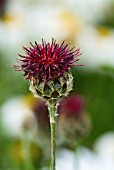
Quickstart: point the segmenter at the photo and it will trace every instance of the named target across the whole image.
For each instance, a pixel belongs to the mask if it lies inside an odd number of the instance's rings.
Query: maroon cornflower
[[[68,45],[70,44],[65,44],[65,41],[63,41],[60,45],[56,43],[56,39],[55,41],[53,37],[52,39],[52,43],[46,43],[46,41],[42,39],[42,43],[41,44],[37,44],[36,40],[35,43],[35,44],[30,43],[31,47],[28,48],[24,47],[23,48],[26,53],[26,55],[18,55],[22,58],[17,60],[20,64],[19,66],[15,65],[14,66],[15,70],[18,71],[23,71],[26,78],[27,79],[31,80],[33,78],[37,81],[38,79],[42,79],[43,81],[47,82],[61,76],[70,69],[72,65],[80,65],[78,64],[73,64],[79,60],[80,59],[74,59],[81,55],[80,53],[80,49],[74,50],[75,47],[71,48],[72,49],[68,48]]]
[[[89,116],[86,110],[85,105],[84,97],[79,95],[72,95],[67,98],[64,98],[60,103],[59,112],[57,113],[60,113],[58,119],[58,136],[59,140],[67,146],[73,149],[74,149],[81,138],[85,136],[89,133],[91,125],[90,117]]]
[[[67,98],[65,98],[60,102],[59,113],[63,113],[69,117],[76,116],[76,117],[80,116],[80,113],[82,113],[85,107],[84,97],[77,95],[72,95]]]
[[[73,85],[73,78],[72,74],[68,72],[70,68],[74,65],[83,66],[78,64],[73,64],[79,60],[77,57],[81,55],[80,53],[80,49],[74,49],[74,47],[70,49],[68,46],[69,44],[64,41],[59,45],[52,37],[52,40],[51,44],[42,39],[42,43],[41,44],[37,44],[36,40],[34,46],[31,42],[31,47],[28,48],[24,47],[23,48],[26,53],[26,55],[18,55],[22,58],[16,60],[21,64],[17,66],[16,65],[14,66],[15,70],[19,71],[23,71],[26,78],[26,79],[30,80],[30,88],[29,86],[30,91],[34,94],[34,96],[38,98],[45,99],[48,107],[49,115],[50,119],[51,139],[51,170],[55,170],[56,165],[55,162],[56,158],[55,155],[56,141],[55,139],[56,133],[57,111],[58,106],[60,101],[62,97],[67,96],[72,89]]]

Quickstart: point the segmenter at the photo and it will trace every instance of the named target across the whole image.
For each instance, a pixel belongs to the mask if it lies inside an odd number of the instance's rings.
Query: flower
[[[61,113],[65,112],[65,114],[69,117],[70,117],[74,116],[79,117],[82,112],[85,108],[84,98],[82,96],[78,95],[73,95],[69,96],[69,97],[62,100],[60,104],[59,112]]]
[[[27,104],[28,96],[22,96],[22,97],[17,96],[9,99],[2,105],[1,110],[1,118],[2,124],[4,131],[5,134],[11,137],[22,137],[23,139],[23,134],[24,136],[26,132],[26,136],[30,139],[35,136],[36,136],[37,130],[37,122],[34,116],[34,112],[31,110],[30,105],[31,104]],[[34,102],[33,100],[32,102]]]
[[[42,44],[37,44],[36,40],[34,46],[31,42],[31,47],[27,48],[23,46],[24,51],[25,49],[26,55],[18,55],[22,58],[16,60],[21,64],[17,66],[15,64],[14,67],[17,72],[18,71],[23,71],[26,78],[30,80],[30,90],[34,95],[35,97],[44,99],[49,100],[60,100],[63,96],[67,96],[72,89],[73,83],[73,79],[72,75],[68,73],[68,70],[74,65],[76,65],[83,66],[78,64],[73,64],[79,60],[80,59],[74,59],[82,54],[80,54],[80,49],[74,50],[74,47],[70,49],[68,46],[70,44],[65,44],[64,40],[60,45],[56,43],[56,39],[55,41],[53,37],[51,45],[48,41],[48,44],[43,38],[42,40]]]
[[[74,47],[70,49],[68,47],[69,44],[65,44],[65,41],[62,42],[61,45],[57,44],[53,37],[52,39],[52,43],[46,43],[46,41],[42,39],[42,44],[37,44],[36,40],[34,46],[31,42],[31,47],[28,48],[24,47],[23,48],[26,53],[26,56],[18,54],[20,55],[21,59],[17,59],[20,64],[19,66],[15,65],[14,64],[14,68],[18,71],[23,71],[26,78],[27,79],[31,80],[33,78],[37,81],[38,79],[42,79],[43,81],[47,82],[61,76],[70,69],[72,65],[80,65],[78,64],[73,64],[79,60],[79,59],[74,60],[74,58],[76,58],[81,55],[80,53],[80,49],[78,49],[73,51]]]
[[[62,144],[63,144],[71,149],[74,149],[79,141],[85,136],[88,135],[89,131],[90,131],[91,123],[90,118],[86,110],[85,105],[84,97],[79,95],[72,95],[70,96],[62,100],[61,100],[59,109],[58,114],[59,112],[58,123],[58,135],[59,143]]]

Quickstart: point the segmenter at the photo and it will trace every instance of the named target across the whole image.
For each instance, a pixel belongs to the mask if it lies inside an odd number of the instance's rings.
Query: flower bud
[[[47,100],[54,99],[58,99],[64,96],[67,96],[72,89],[73,82],[73,78],[72,75],[66,72],[62,77],[55,78],[53,81],[51,80],[47,82],[45,82],[40,79],[38,79],[36,83],[36,81],[34,81],[34,77],[30,82],[30,90],[34,95],[35,97],[40,98],[38,97],[43,98]]]

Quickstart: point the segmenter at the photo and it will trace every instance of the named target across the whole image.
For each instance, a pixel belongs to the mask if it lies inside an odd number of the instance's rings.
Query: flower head
[[[68,46],[70,44],[65,44],[65,41],[63,41],[60,45],[55,42],[57,41],[52,38],[52,42],[50,43],[46,43],[46,41],[42,39],[42,43],[41,44],[37,44],[36,40],[35,43],[35,44],[30,43],[31,45],[32,46],[28,48],[24,47],[23,48],[26,53],[26,55],[18,55],[22,58],[21,59],[17,59],[20,64],[21,65],[17,66],[15,64],[14,68],[18,71],[23,71],[26,78],[27,79],[31,80],[33,77],[36,81],[39,79],[41,79],[46,82],[53,80],[58,77],[60,77],[72,67],[72,65],[80,65],[78,64],[73,64],[79,60],[74,58],[78,58],[76,57],[80,56],[80,49],[74,50],[74,47],[70,49]]]
[[[86,110],[85,105],[84,96],[76,95],[75,94],[70,96],[69,97],[62,100],[61,99],[59,110],[59,114],[60,112],[58,119],[58,134],[60,142],[65,143],[65,145],[73,149],[72,147],[76,146],[76,145],[79,141],[81,139],[89,133],[91,127],[91,123],[90,118]]]
[[[75,116],[78,117],[80,116],[80,113],[81,115],[85,107],[84,97],[83,97],[79,95],[72,95],[70,96],[69,97],[62,100],[60,104],[59,112],[61,113],[65,113],[65,115],[67,115],[69,117]]]

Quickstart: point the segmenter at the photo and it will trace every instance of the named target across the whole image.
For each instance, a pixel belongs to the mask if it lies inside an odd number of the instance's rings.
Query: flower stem
[[[57,117],[57,108],[58,102],[53,101],[49,101],[51,102],[48,102],[48,107],[50,119],[50,123],[51,135],[51,170],[56,170],[56,131]]]

